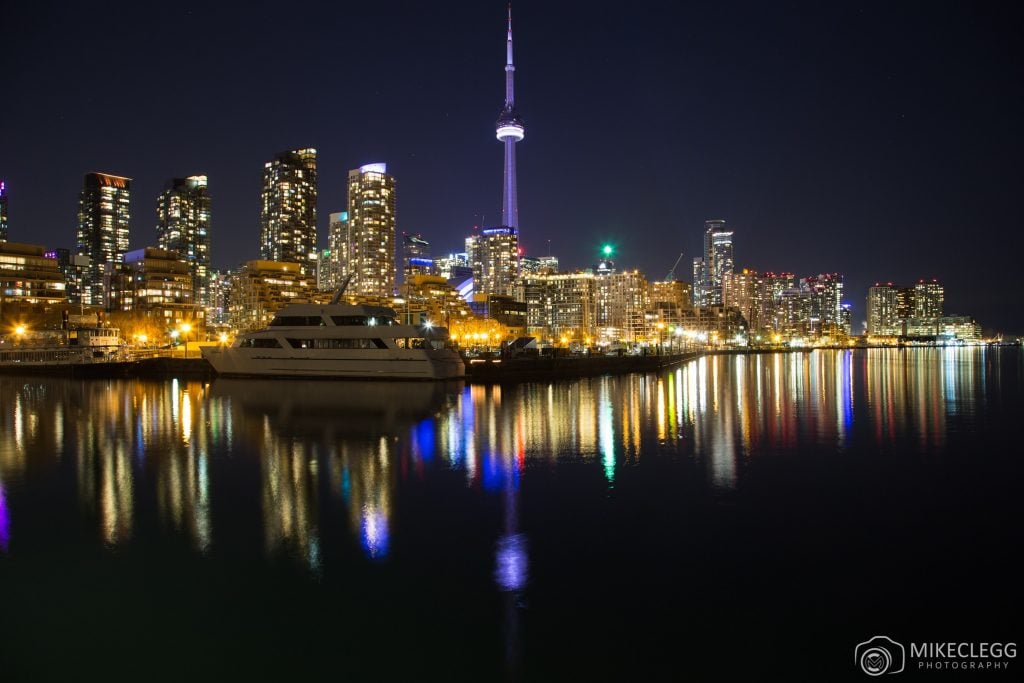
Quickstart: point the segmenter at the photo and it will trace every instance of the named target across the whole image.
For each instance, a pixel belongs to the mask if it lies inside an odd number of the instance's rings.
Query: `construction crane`
[[[664,279],[665,282],[670,282],[674,280],[675,275],[675,271],[683,257],[685,253],[681,252],[675,263],[672,268],[667,274]]]

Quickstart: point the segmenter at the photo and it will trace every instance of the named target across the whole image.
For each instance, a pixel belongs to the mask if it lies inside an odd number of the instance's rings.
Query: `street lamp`
[[[185,342],[184,351],[184,356],[187,360],[188,352],[188,334],[193,329],[189,323],[183,323],[179,326],[184,337]]]

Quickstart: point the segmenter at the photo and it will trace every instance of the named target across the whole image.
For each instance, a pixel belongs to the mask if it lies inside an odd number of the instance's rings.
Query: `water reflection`
[[[187,538],[195,550],[206,553],[220,538],[213,503],[221,490],[252,499],[261,509],[264,552],[292,554],[316,572],[323,568],[323,513],[333,505],[344,510],[345,524],[367,558],[387,562],[400,542],[395,525],[400,483],[423,480],[432,471],[454,469],[472,492],[500,498],[503,516],[494,529],[494,583],[500,590],[517,594],[528,584],[527,537],[519,522],[520,488],[531,467],[593,467],[607,488],[619,486],[624,470],[652,458],[683,458],[696,464],[711,486],[729,489],[742,485],[746,460],[791,450],[905,449],[908,437],[922,453],[941,449],[957,419],[973,414],[999,370],[999,352],[980,349],[833,351],[704,357],[657,375],[635,375],[509,386],[226,380],[212,382],[79,381],[0,376],[0,548],[9,550],[13,521],[20,518],[21,483],[65,472],[84,515],[95,520],[97,539],[113,547],[142,534],[141,519],[156,518],[166,532]],[[234,479],[248,465],[259,482],[248,491]],[[154,517],[139,506],[153,506]]]
[[[2,481],[0,481],[0,551],[5,552],[8,550],[10,538],[10,515],[7,504],[6,492]]]

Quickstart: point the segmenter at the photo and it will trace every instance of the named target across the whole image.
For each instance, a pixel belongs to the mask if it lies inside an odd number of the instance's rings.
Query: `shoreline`
[[[805,348],[703,350],[680,353],[633,356],[572,356],[504,358],[466,358],[466,376],[459,381],[475,384],[511,383],[625,374],[636,372],[653,372],[704,356],[721,355],[748,355],[808,353],[818,350],[869,350],[875,348],[920,348],[916,347],[893,347],[836,346]],[[49,365],[0,365],[0,375],[67,377],[75,379],[103,378],[108,379],[166,379],[179,378],[209,380],[219,377],[211,365],[203,358],[180,358],[156,357],[123,362]],[[297,378],[318,381],[334,381],[326,378]]]

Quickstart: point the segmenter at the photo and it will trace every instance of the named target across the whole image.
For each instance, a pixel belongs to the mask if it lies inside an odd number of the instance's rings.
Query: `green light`
[[[611,256],[613,251],[613,249],[611,245],[604,245],[603,250],[602,250],[605,256]]]

